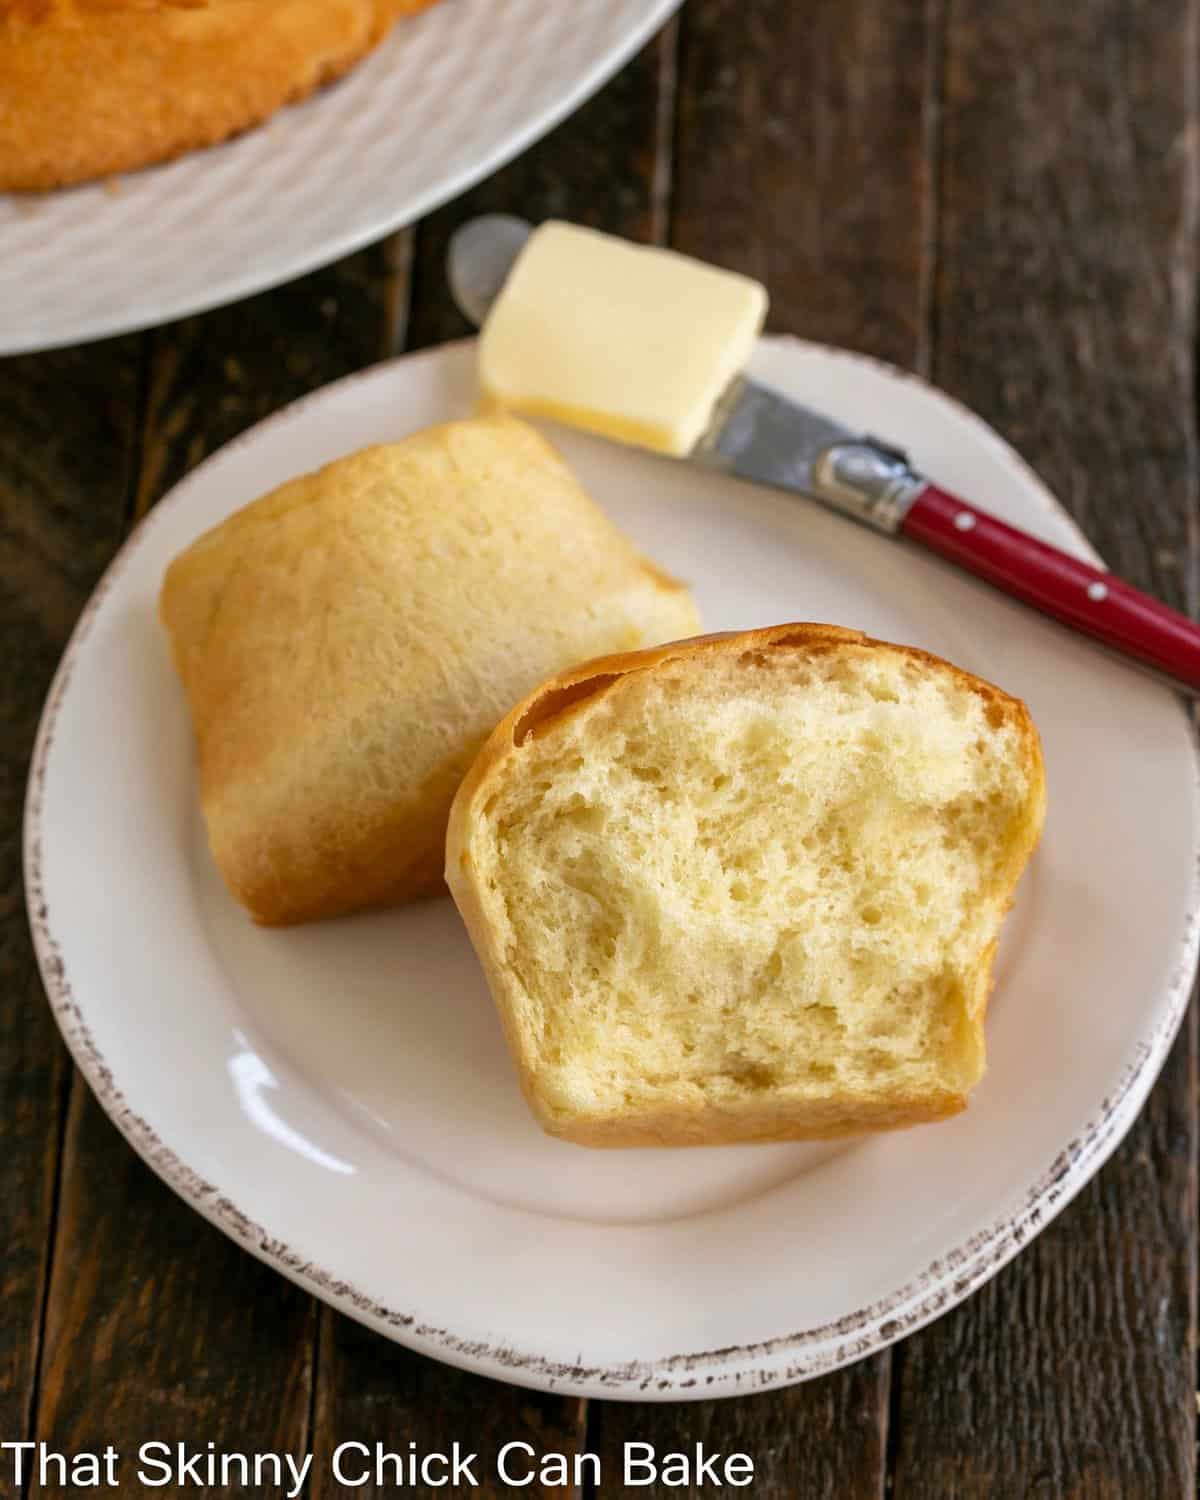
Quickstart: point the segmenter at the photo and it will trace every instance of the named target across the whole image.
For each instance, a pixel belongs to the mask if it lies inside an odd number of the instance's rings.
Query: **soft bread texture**
[[[984,1014],[1000,923],[1043,825],[1044,775],[1038,735],[1023,703],[935,657],[831,626],[798,623],[601,659],[557,676],[516,707],[491,735],[457,794],[448,832],[446,877],[484,966],[530,1107],[547,1132],[590,1146],[687,1145],[829,1137],[937,1120],[961,1110],[984,1069]]]
[[[696,630],[697,612],[685,588],[650,565],[589,499],[548,444],[531,428],[511,418],[448,422],[393,444],[361,451],[285,485],[230,517],[170,564],[160,602],[195,727],[202,801],[212,853],[233,894],[264,924],[290,923],[403,901],[441,889],[446,820],[455,789],[487,734],[510,705],[551,673],[598,652],[676,638]]]
[[[229,138],[344,73],[380,41],[400,17],[424,8],[430,0],[139,0],[0,0],[0,190],[41,190],[142,167]]]

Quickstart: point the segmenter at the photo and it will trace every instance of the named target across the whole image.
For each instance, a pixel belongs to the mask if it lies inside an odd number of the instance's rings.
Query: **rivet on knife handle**
[[[920,544],[1064,624],[1200,692],[1200,626],[1123,581],[1010,526],[977,507],[926,483],[908,506],[899,534]]]

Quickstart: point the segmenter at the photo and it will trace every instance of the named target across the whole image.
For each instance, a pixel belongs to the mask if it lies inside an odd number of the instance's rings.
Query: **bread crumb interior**
[[[813,1100],[969,1089],[983,1069],[977,1015],[986,997],[979,982],[1022,859],[1031,775],[1004,700],[897,653],[842,647],[825,653],[781,650],[715,656],[702,683],[673,668],[632,674],[526,745],[522,776],[509,778],[485,812],[493,835],[478,852],[490,915],[528,1004],[525,1026],[543,1096],[554,1110],[605,1113],[663,1090],[730,1104],[762,1089]]]

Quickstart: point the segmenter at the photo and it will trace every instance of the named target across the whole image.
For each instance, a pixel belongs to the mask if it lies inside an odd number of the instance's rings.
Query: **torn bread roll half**
[[[829,1137],[934,1121],[959,1111],[984,1070],[984,1015],[1001,921],[1043,825],[1044,777],[1038,733],[1021,701],[933,656],[833,626],[795,623],[602,659],[554,677],[516,707],[489,738],[456,796],[447,837],[447,879],[485,969],[529,1105],[546,1131],[589,1146],[687,1145]]]
[[[174,559],[164,581],[159,605],[193,717],[203,811],[213,856],[233,895],[263,924],[293,923],[406,900],[441,889],[446,824],[453,793],[484,739],[511,704],[552,673],[600,652],[650,644],[695,632],[698,616],[688,591],[644,559],[585,493],[552,448],[531,427],[504,417],[455,421],[351,455],[288,483],[234,514]]]

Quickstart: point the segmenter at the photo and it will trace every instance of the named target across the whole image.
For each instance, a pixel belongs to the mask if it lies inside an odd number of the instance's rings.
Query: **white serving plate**
[[[1198,791],[1192,736],[1175,696],[1078,639],[933,561],[791,498],[561,430],[555,436],[589,489],[649,554],[692,583],[710,630],[803,619],[833,621],[940,652],[1026,698],[1044,736],[1050,808],[1046,831],[1006,928],[988,1026],[990,1070],[966,1113],[946,1123],[851,1144],[597,1153],[543,1137],[526,1113],[478,967],[449,900],[292,930],[258,930],[228,898],[210,862],[197,812],[188,718],[154,608],[164,566],[187,542],[263,490],[342,453],[470,410],[475,397],[471,343],[404,358],[319,391],[266,421],[198,467],[155,509],[119,554],[82,617],[50,694],[35,753],[26,825],[27,883],[34,936],[53,1011],[88,1082],[131,1143],[177,1192],[242,1245],[350,1315],[424,1353],[510,1381],[590,1395],[674,1399],[754,1390],[814,1376],[877,1350],[961,1300],[1009,1259],[1093,1175],[1135,1118],[1184,1012],[1197,949]],[[918,380],[866,359],[795,341],[763,340],[751,368],[756,378],[909,445],[919,465],[947,485],[1060,546],[1086,555],[1083,539],[1027,467],[973,415]]]
[[[39,196],[0,195],[0,355],[69,344],[159,323],[251,294],[336,259],[427,213],[495,170],[560,121],[609,78],[668,17],[680,0],[442,0],[432,10],[401,22],[382,47],[341,82],[231,142],[120,179]]]

